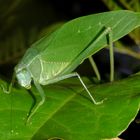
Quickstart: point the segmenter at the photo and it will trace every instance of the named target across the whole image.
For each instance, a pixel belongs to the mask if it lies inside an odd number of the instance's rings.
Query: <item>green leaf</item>
[[[126,129],[130,123],[135,117],[139,109],[140,99],[140,88],[139,84],[140,78],[140,74],[138,74],[121,81],[94,86],[89,81],[85,80],[85,82],[93,96],[99,101],[106,99],[103,104],[99,105],[95,105],[91,102],[89,97],[80,84],[77,78],[65,80],[56,84],[45,86],[44,89],[46,93],[46,102],[42,106],[26,125],[26,121],[27,115],[35,102],[30,93],[23,89],[14,88],[11,94],[6,94],[0,89],[0,124],[1,122],[0,132],[1,140],[9,139],[20,140],[46,140],[53,137],[63,138],[65,140],[92,140],[96,140],[116,137]],[[40,99],[33,86],[32,92],[36,97],[37,101]],[[0,81],[0,85],[4,82]]]

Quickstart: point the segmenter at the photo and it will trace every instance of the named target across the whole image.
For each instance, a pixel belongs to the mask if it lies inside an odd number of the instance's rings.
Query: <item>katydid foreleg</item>
[[[37,89],[40,95],[41,99],[41,100],[37,105],[37,106],[32,109],[30,114],[29,115],[27,119],[27,123],[28,123],[30,119],[35,113],[42,104],[43,106],[43,104],[45,101],[46,97],[43,89],[40,85],[41,84],[38,84],[35,80],[34,82],[35,86]]]
[[[12,76],[12,80],[11,80],[10,84],[9,84],[7,89],[3,86],[5,85],[0,85],[4,93],[8,94],[11,93],[12,87],[14,83],[15,79],[15,71]]]

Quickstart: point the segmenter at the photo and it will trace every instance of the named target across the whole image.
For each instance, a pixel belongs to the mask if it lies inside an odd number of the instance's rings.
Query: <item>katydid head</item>
[[[30,89],[31,87],[31,76],[29,72],[26,67],[20,67],[20,65],[17,65],[15,68],[16,77],[18,81],[18,82],[21,86],[27,88],[25,89]]]

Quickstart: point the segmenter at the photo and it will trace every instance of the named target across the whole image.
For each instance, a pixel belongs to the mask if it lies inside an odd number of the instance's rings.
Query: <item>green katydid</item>
[[[15,68],[15,75],[18,80],[19,84],[27,89],[31,88],[31,81],[33,81],[42,99],[36,107],[32,111],[28,118],[29,121],[30,119],[40,106],[44,103],[45,99],[45,94],[41,86],[41,85],[45,85],[52,84],[61,80],[68,78],[74,77],[78,77],[78,78],[90,97],[94,104],[99,104],[103,102],[96,102],[88,90],[78,73],[72,71],[88,57],[93,67],[96,69],[96,66],[94,62],[91,58],[91,56],[103,48],[109,45],[110,51],[110,59],[111,69],[110,80],[113,81],[114,70],[114,66],[113,51],[112,43],[125,35],[140,25],[140,14],[134,12],[122,10],[118,11],[107,12],[81,17],[68,22],[47,37],[45,36],[41,39],[32,45],[27,51],[22,59]],[[97,69],[95,70],[99,80],[100,76]],[[10,84],[9,89],[13,86]]]

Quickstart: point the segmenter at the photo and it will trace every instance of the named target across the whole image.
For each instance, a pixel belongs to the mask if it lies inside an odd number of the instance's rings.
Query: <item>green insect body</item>
[[[45,95],[43,90],[40,85],[46,85],[54,83],[64,79],[72,77],[77,76],[84,87],[88,93],[94,103],[96,104],[101,103],[95,101],[86,87],[80,77],[77,73],[73,73],[74,69],[80,64],[87,58],[91,58],[91,56],[100,50],[108,45],[110,46],[111,70],[111,78],[113,81],[113,54],[112,43],[130,32],[130,31],[139,26],[140,22],[140,17],[135,12],[120,10],[122,11],[117,11],[107,12],[86,16],[75,19],[65,24],[60,28],[54,32],[48,37],[44,37],[31,46],[27,51],[22,59],[15,68],[15,74],[17,78],[20,85],[28,89],[31,87],[31,81],[33,80],[35,85],[39,92],[42,98],[41,102],[37,106],[30,115],[28,119],[29,120],[39,107],[44,103],[45,99]]]

